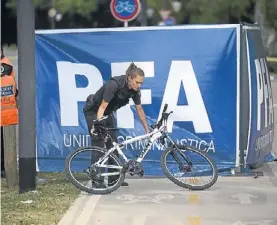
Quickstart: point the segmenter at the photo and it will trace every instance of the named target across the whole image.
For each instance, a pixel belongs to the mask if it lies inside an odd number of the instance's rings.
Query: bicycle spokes
[[[186,150],[173,149],[173,150],[169,152],[166,156],[165,163],[166,161],[166,166],[170,173],[177,179],[186,184],[191,185],[205,185],[205,183],[209,183],[213,176],[213,169],[202,155],[196,153],[192,151]]]
[[[86,151],[72,157],[70,164],[70,168],[72,175],[76,181],[87,187],[97,186],[103,188],[111,185],[118,180],[122,167],[115,162],[112,157],[108,156],[102,163],[98,165],[94,165],[98,158],[99,157],[103,157],[105,154],[100,152],[98,155],[93,155],[90,151]]]

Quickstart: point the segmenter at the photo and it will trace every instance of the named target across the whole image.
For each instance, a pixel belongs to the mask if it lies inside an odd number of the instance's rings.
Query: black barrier
[[[243,29],[243,25],[241,23],[240,28],[240,61],[240,164],[238,172],[242,172],[245,164],[245,151],[247,148],[248,133],[249,127],[249,123],[246,121],[249,121],[249,104],[244,104],[249,101],[249,87],[248,74],[247,53],[247,43],[245,33],[245,29]]]
[[[240,167],[236,169],[239,172],[243,172],[243,168],[253,168],[261,165],[266,161],[272,158],[271,154],[274,134],[274,117],[271,82],[264,48],[262,38],[260,27],[258,24],[241,24],[240,37],[240,117]]]

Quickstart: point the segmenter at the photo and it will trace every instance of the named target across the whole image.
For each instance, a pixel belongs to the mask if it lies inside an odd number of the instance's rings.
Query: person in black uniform
[[[92,126],[96,123],[107,128],[114,128],[115,126],[114,120],[115,120],[113,113],[120,108],[124,106],[129,103],[129,99],[132,98],[135,104],[138,115],[146,132],[149,133],[150,131],[148,127],[144,111],[141,105],[141,97],[140,88],[144,80],[144,74],[143,70],[139,68],[133,63],[131,63],[125,74],[117,77],[113,77],[109,80],[94,94],[89,95],[86,102],[85,106],[83,110],[89,132],[91,136],[93,146],[101,147],[105,147],[103,138],[97,138],[91,134],[91,130]],[[110,184],[117,180],[119,176],[109,176],[108,183]],[[92,156],[92,163],[98,160],[101,155],[96,154]],[[114,131],[111,135],[115,142],[116,140],[116,135]],[[108,149],[112,147],[112,143],[106,143],[106,146]],[[104,116],[109,116],[104,120],[98,121]],[[122,186],[128,186],[128,182],[124,182]],[[118,155],[117,151],[113,152]]]

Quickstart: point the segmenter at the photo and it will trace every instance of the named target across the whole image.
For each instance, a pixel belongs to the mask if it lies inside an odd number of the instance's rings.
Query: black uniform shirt
[[[109,80],[96,92],[94,96],[94,100],[96,104],[97,110],[101,104],[103,100],[109,103],[105,111],[105,115],[109,114],[115,111],[125,105],[129,103],[129,100],[131,97],[136,105],[140,105],[141,103],[141,98],[140,91],[136,91],[132,89],[129,89],[127,82],[125,81],[126,77],[127,76],[123,75],[121,76],[115,77]]]

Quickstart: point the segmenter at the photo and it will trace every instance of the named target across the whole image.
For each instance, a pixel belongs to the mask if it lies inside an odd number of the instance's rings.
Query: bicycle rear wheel
[[[162,153],[161,160],[161,166],[167,178],[177,185],[184,188],[192,190],[203,190],[209,188],[214,185],[218,178],[218,172],[217,168],[215,164],[209,156],[204,152],[198,149],[188,146],[183,146],[177,145],[178,148],[168,148]],[[210,178],[207,180],[208,174],[210,174]],[[191,162],[189,164],[187,160]]]
[[[106,149],[95,147],[85,147],[83,148],[79,148],[71,152],[67,157],[65,163],[65,168],[66,174],[70,182],[76,187],[82,191],[92,194],[107,194],[113,192],[119,188],[124,181],[125,177],[125,173],[122,173],[122,166],[117,156],[112,153],[108,156],[109,158],[105,163],[105,167],[113,167],[112,170],[114,171],[107,171],[107,168],[100,168],[95,166],[91,164],[91,158],[93,154],[91,153],[97,153],[101,158],[106,153]],[[110,179],[114,182],[107,182],[109,176],[114,178]]]

